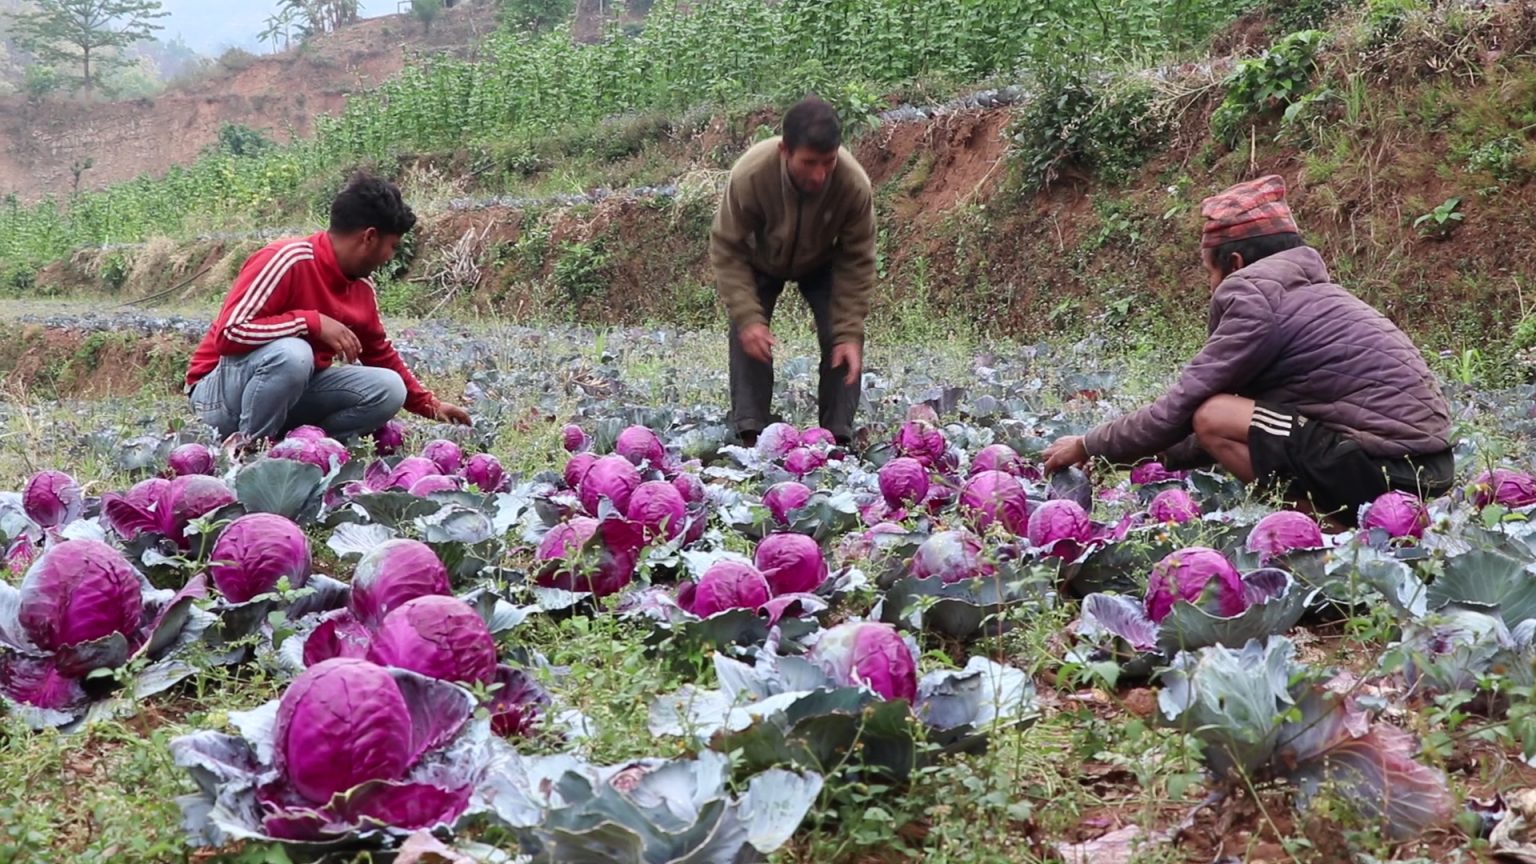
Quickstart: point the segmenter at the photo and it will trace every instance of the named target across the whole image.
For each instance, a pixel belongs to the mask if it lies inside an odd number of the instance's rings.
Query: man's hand
[[[472,426],[473,422],[471,416],[464,408],[448,403],[439,402],[435,407],[434,416],[436,420],[463,426]]]
[[[349,363],[360,358],[361,348],[359,339],[351,329],[332,317],[321,314],[319,316],[321,324],[321,331],[316,337],[321,344],[326,347],[343,363]]]
[[[1065,436],[1057,440],[1044,451],[1044,470],[1047,475],[1052,474],[1065,468],[1079,466],[1087,462],[1089,457],[1083,436]]]
[[[753,359],[765,363],[771,362],[776,341],[768,326],[760,323],[747,325],[739,331],[739,339],[746,354]]]
[[[832,368],[847,368],[845,383],[851,386],[859,381],[862,370],[862,346],[856,342],[845,342],[834,345],[830,360]]]

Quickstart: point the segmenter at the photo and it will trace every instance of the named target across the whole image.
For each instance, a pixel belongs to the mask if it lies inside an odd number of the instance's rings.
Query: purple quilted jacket
[[[1169,390],[1148,406],[1095,429],[1085,437],[1088,453],[1123,465],[1162,454],[1173,467],[1210,462],[1192,438],[1192,418],[1199,407],[1214,395],[1233,394],[1286,406],[1356,439],[1367,453],[1380,457],[1432,454],[1449,447],[1449,406],[1418,348],[1386,316],[1331,281],[1322,257],[1313,248],[1301,247],[1267,257],[1228,276],[1212,295],[1208,341]]]

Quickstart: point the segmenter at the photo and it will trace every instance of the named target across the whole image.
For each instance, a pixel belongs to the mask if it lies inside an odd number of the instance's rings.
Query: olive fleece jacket
[[[711,257],[719,293],[736,328],[769,323],[758,297],[754,271],[785,281],[797,281],[830,265],[832,269],[833,343],[861,343],[876,273],[876,234],[872,187],[866,173],[849,151],[841,148],[839,161],[820,193],[806,196],[793,186],[779,151],[779,136],[755,144],[735,163],[711,230]]]

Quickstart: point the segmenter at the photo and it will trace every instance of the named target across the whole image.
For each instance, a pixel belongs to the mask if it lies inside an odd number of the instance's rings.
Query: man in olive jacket
[[[1385,316],[1332,281],[1319,253],[1302,242],[1286,202],[1283,178],[1270,176],[1238,185],[1204,201],[1203,261],[1212,289],[1208,340],[1168,392],[1146,407],[1092,430],[1087,436],[1062,438],[1046,450],[1046,470],[1053,471],[1097,457],[1122,465],[1157,456],[1173,469],[1218,463],[1243,482],[1281,483],[1287,496],[1347,525],[1354,524],[1359,506],[1391,489],[1432,497],[1446,492],[1453,481],[1449,406],[1418,348]]]
[[[770,329],[773,312],[786,281],[796,282],[813,315],[820,347],[819,422],[841,443],[849,443],[861,389],[865,320],[875,276],[875,223],[872,188],[864,169],[841,144],[841,124],[831,105],[811,97],[791,108],[784,118],[783,134],[751,147],[734,165],[711,231],[711,257],[719,291],[731,320],[729,343],[731,418],[737,432],[749,447],[770,420],[775,339]]]

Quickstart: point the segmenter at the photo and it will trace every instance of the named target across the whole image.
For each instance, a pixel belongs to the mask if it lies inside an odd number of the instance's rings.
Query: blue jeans
[[[223,356],[216,368],[196,384],[189,396],[200,419],[226,437],[238,431],[253,439],[276,439],[300,425],[317,425],[340,441],[380,428],[400,411],[407,394],[401,377],[393,370],[363,366],[337,366],[315,371],[312,345],[302,339],[289,337],[273,341],[247,354]]]

